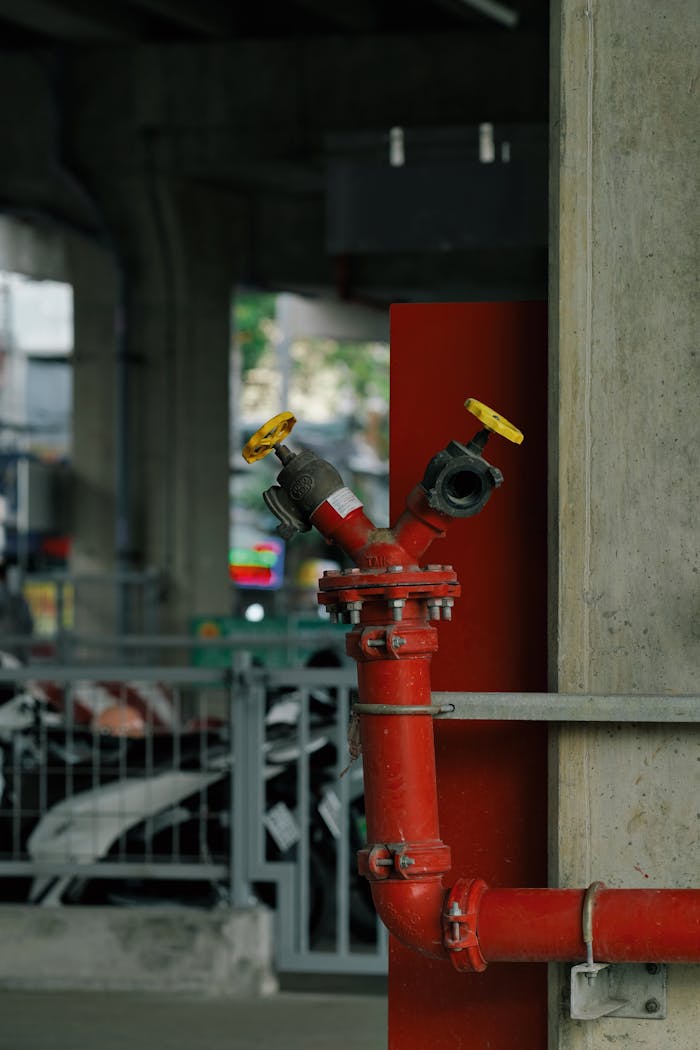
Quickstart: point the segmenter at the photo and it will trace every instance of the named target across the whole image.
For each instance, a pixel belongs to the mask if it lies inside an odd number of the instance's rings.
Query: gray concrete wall
[[[697,448],[700,435],[700,377],[697,340],[698,228],[694,186],[700,166],[697,138],[697,5],[691,0],[626,4],[556,0],[552,35],[553,225],[551,269],[552,431],[551,687],[567,692],[672,694],[698,691],[700,648]],[[700,833],[697,799],[700,786],[700,727],[564,726],[551,734],[551,871],[553,885],[578,886],[600,878],[613,887],[680,887],[700,884]],[[550,1046],[563,1050],[595,1050],[617,1046],[694,1048],[700,1028],[700,973],[697,968],[671,967],[668,1020],[571,1022],[561,1004],[563,973],[553,974]]]
[[[47,280],[68,281],[66,254],[67,248],[66,237],[56,226],[47,222],[42,225],[34,224],[9,215],[0,215],[0,270],[17,272],[39,280]]]
[[[41,907],[0,905],[0,989],[64,990],[77,989],[195,993],[236,997],[264,995],[276,991],[277,984],[272,967],[272,914],[264,908],[207,911],[183,908]]]
[[[73,571],[83,574],[105,573],[114,570],[114,526],[115,504],[114,481],[115,405],[115,322],[116,276],[108,253],[95,242],[76,238],[69,244],[67,277],[74,289],[73,421],[72,440],[73,502],[72,530],[73,542],[71,565]],[[116,630],[114,602],[85,606],[76,608],[76,626],[79,631],[112,633]]]

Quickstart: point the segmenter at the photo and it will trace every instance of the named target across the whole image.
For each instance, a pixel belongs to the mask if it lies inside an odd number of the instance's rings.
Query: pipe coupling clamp
[[[461,972],[483,972],[488,964],[481,951],[478,938],[478,919],[481,900],[488,887],[487,883],[481,879],[458,879],[447,896],[442,917],[443,933],[443,942],[449,953],[450,960],[455,969]]]
[[[401,842],[388,844],[374,844],[358,852],[358,872],[370,881],[383,881],[390,878],[415,879],[442,875],[451,868],[451,852],[449,847],[441,842],[412,843]]]

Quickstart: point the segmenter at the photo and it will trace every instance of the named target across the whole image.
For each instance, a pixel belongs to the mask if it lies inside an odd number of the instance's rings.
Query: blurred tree
[[[241,353],[241,373],[244,380],[249,370],[255,367],[274,341],[275,295],[259,293],[241,293],[235,297],[233,308],[233,320],[234,336]]]

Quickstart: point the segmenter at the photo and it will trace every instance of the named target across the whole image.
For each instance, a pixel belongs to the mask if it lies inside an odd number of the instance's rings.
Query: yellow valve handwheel
[[[291,412],[287,411],[278,414],[264,424],[248,441],[242,451],[243,458],[249,463],[255,462],[267,455],[289,435],[296,422],[295,416]]]
[[[516,444],[521,444],[524,439],[523,433],[507,420],[488,406],[472,397],[465,401],[465,407],[489,430]]]

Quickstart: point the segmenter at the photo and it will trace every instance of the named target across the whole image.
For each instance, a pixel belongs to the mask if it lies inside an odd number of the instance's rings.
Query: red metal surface
[[[427,713],[431,692],[430,660],[437,648],[437,631],[427,621],[445,611],[459,593],[451,566],[434,564],[421,569],[409,560],[421,556],[442,527],[420,490],[413,490],[396,530],[376,529],[359,510],[342,517],[329,502],[314,512],[314,523],[353,554],[358,567],[324,575],[319,596],[335,615],[350,617],[355,626],[348,637],[348,652],[357,660],[368,845],[359,855],[360,870],[370,881],[377,910],[392,934],[390,997],[390,1047],[428,1046],[525,1047],[541,1045],[545,1030],[544,972],[531,966],[520,968],[515,981],[502,965],[493,981],[485,972],[489,961],[527,963],[584,959],[583,911],[592,916],[594,958],[599,961],[700,961],[700,891],[608,890],[598,882],[590,891],[490,887],[485,880],[460,874],[517,863],[517,869],[539,867],[544,857],[527,847],[543,846],[544,835],[528,827],[527,837],[517,835],[524,818],[544,817],[543,742],[533,726],[516,725],[518,736],[531,744],[537,766],[522,748],[513,753],[513,725],[469,723],[458,735],[451,727],[442,738],[442,754],[450,755],[449,742],[458,743],[460,758],[474,754],[468,742],[483,745],[487,764],[465,763],[456,787],[441,798],[441,807],[454,817],[455,803],[468,822],[465,838],[452,840],[467,859],[453,865],[459,876],[447,893],[442,879],[450,869],[451,851],[440,837],[433,717]],[[432,995],[429,1010],[424,996],[418,1027],[414,1002],[405,999],[406,980],[397,993],[396,973],[420,972],[432,992],[433,961],[448,958],[454,966],[439,974],[440,994]],[[501,550],[483,563],[489,573],[476,584],[473,575],[465,591],[486,607],[495,596],[498,610],[512,609],[512,585],[501,595],[492,585]],[[485,805],[500,809],[503,829],[476,820],[479,774],[487,770]],[[481,993],[468,997],[447,975],[480,972]],[[517,593],[521,607],[520,634],[533,622],[528,591]],[[530,511],[532,492],[521,492],[520,519]],[[475,860],[474,844],[489,847]],[[507,772],[501,765],[504,753],[513,764]],[[516,797],[512,789],[526,785],[528,792]],[[408,947],[414,966],[403,967]],[[528,395],[522,410],[537,402]]]
[[[321,504],[311,516],[312,523],[325,537],[339,545],[358,566],[369,568],[392,565],[409,565],[416,562],[435,539],[444,536],[447,527],[452,519],[431,508],[420,485],[415,485],[409,496],[394,530],[377,529],[361,508],[354,509],[346,517],[342,517],[327,500]],[[426,454],[424,466],[428,458]]]
[[[433,730],[433,719],[427,715],[400,716],[392,715],[363,716],[361,729],[365,786],[365,804],[368,843],[393,843],[403,841],[435,841],[440,839],[438,817]],[[359,692],[363,703],[424,705],[430,703],[430,683],[428,657],[358,663]]]
[[[366,515],[361,507],[353,510],[346,517],[342,517],[326,500],[313,513],[311,520],[314,525],[327,539],[336,542],[355,562],[359,560],[360,553],[367,544],[369,537],[375,529],[374,525]]]
[[[403,878],[392,872],[392,878],[370,882],[375,906],[386,925],[407,945],[423,954],[443,958],[446,954],[442,941],[441,916],[444,893],[441,876],[450,868],[450,854],[440,839],[437,799],[433,718],[428,715],[373,715],[361,715],[367,839],[369,844],[406,843],[406,852],[411,860],[427,860],[428,864],[407,867]],[[348,639],[348,650],[358,655],[358,684],[361,701],[368,704],[423,706],[431,704],[430,660],[437,641],[437,631],[424,623],[425,608],[415,622],[401,620],[401,630],[407,636],[412,628],[430,635],[432,643],[427,652],[404,655],[406,647],[399,649],[399,659],[363,655],[355,638],[364,630],[356,627]]]
[[[392,521],[399,515],[429,456],[455,438],[471,437],[475,423],[461,405],[470,394],[495,407],[525,431],[525,443],[518,448],[492,437],[486,456],[502,469],[506,481],[479,516],[451,523],[447,537],[434,542],[429,560],[456,568],[464,595],[455,602],[453,622],[440,624],[440,649],[433,661],[433,690],[546,690],[546,316],[544,304],[402,304],[392,309],[391,364],[391,473]],[[546,729],[540,725],[446,722],[435,726],[441,837],[452,848],[453,866],[446,883],[459,874],[480,876],[495,887],[546,884]],[[472,977],[459,974],[444,962],[424,958],[390,938],[389,1018],[391,1050],[483,1050],[541,1050],[546,1044],[546,967],[536,964],[501,964]]]
[[[593,914],[593,947],[595,960],[603,962],[700,962],[700,890],[647,890],[603,888],[596,893]],[[478,918],[479,947],[487,961],[547,960],[568,962],[585,961],[586,951],[582,934],[582,905],[585,891],[580,889],[488,889],[481,899]]]

